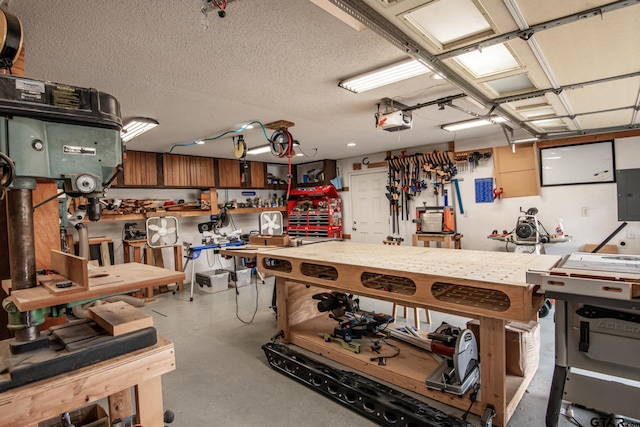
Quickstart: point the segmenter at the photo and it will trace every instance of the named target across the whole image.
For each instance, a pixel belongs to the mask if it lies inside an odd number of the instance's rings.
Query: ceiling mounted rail
[[[374,32],[381,36],[408,55],[428,66],[436,72],[444,77],[452,84],[456,86],[466,94],[488,108],[496,106],[495,113],[507,119],[515,126],[519,126],[527,133],[534,134],[539,133],[516,116],[498,106],[475,87],[456,74],[453,70],[436,57],[428,52],[410,37],[404,33],[374,9],[360,0],[329,0],[334,4],[351,16],[361,22]]]
[[[439,60],[442,60],[454,57],[494,45],[516,39],[529,40],[535,33],[572,23],[592,17],[601,16],[606,13],[632,6],[640,4],[640,0],[621,0],[609,4],[579,12],[560,18],[534,25],[522,30],[517,30],[451,50],[434,56]]]
[[[497,98],[492,101],[495,104],[501,104],[523,100],[539,97],[543,96],[548,93],[554,93],[557,95],[566,90],[580,89],[586,86],[610,82],[640,76],[640,71],[617,76],[613,76],[589,81],[560,86],[556,88],[547,88],[511,96]]]

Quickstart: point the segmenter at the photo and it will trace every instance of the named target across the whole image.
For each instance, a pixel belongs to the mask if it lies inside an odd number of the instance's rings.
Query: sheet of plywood
[[[52,295],[47,290],[40,286],[33,288],[12,291],[11,297],[19,310],[24,312],[29,310],[63,304],[83,299],[87,299],[128,292],[147,287],[164,285],[174,283],[185,279],[185,273],[138,263],[128,263],[91,269],[89,276],[89,289],[79,293],[60,295]]]
[[[127,303],[123,301],[100,305],[89,308],[88,312],[89,318],[93,320],[107,331],[113,336],[116,336],[144,328],[153,326],[153,318],[149,315]]]
[[[88,261],[84,258],[66,253],[56,250],[51,250],[51,267],[61,275],[82,286],[85,290],[88,289],[89,284],[88,273],[88,266],[87,268]]]

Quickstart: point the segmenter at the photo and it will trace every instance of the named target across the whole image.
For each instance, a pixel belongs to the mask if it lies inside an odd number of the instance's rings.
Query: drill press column
[[[7,206],[9,239],[12,288],[16,290],[31,288],[36,286],[35,247],[32,194],[36,184],[35,180],[18,178],[13,182],[14,188],[8,194]],[[39,337],[39,326],[41,319],[37,320],[38,316],[33,316],[31,312],[20,313],[20,325],[13,322],[9,326],[14,332],[16,341],[20,342],[33,341]]]

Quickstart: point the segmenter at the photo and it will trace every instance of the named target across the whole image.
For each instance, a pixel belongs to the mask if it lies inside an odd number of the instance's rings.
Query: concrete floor
[[[235,426],[324,427],[328,425],[341,426],[372,426],[376,424],[275,371],[268,364],[261,348],[276,332],[276,315],[270,307],[274,282],[271,276],[266,283],[239,288],[237,303],[234,289],[213,294],[204,293],[196,285],[194,302],[189,302],[189,287],[177,295],[170,293],[161,294],[141,309],[153,316],[156,329],[160,334],[174,342],[176,350],[177,370],[162,376],[164,408],[175,411],[175,422],[170,426]],[[541,320],[541,361],[539,370],[510,421],[509,426],[543,426],[548,394],[553,368],[553,314]],[[361,308],[390,313],[391,303],[361,299]],[[428,401],[446,412],[460,416],[462,412],[453,408]],[[592,415],[582,413],[576,416],[583,426],[588,426]],[[443,319],[443,315],[432,312],[432,323],[437,326]],[[251,320],[257,301],[257,311],[252,324],[244,324],[236,317],[236,313],[245,321]],[[465,320],[449,317],[448,322],[462,326]],[[479,418],[470,414],[468,421],[474,426],[479,425]],[[561,415],[560,426],[576,425]]]

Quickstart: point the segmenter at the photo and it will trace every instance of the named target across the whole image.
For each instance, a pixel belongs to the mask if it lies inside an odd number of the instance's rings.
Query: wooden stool
[[[160,247],[153,248],[149,247],[145,247],[145,264],[157,266],[158,267],[165,268],[162,253],[162,248]],[[174,271],[182,271],[181,256],[182,249],[181,245],[173,245],[174,265]],[[146,289],[146,297],[153,297],[154,293],[154,287],[150,287]],[[183,290],[183,281],[176,283],[178,292]]]
[[[425,310],[426,319],[427,323],[431,324],[430,310],[417,307],[413,307],[414,311],[414,322],[416,329],[420,329],[420,310]],[[392,314],[395,319],[396,315],[399,304],[393,302]],[[408,306],[403,306],[403,315],[404,319],[407,319],[408,313]]]
[[[124,258],[124,262],[127,263],[131,262],[131,253],[130,251],[132,247],[134,256],[133,261],[140,263],[142,259],[142,249],[146,244],[146,240],[123,240]]]

